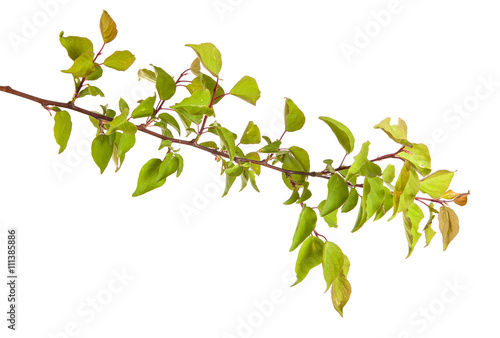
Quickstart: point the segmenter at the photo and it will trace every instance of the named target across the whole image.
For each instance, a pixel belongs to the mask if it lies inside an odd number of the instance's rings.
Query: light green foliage
[[[368,159],[370,144],[369,140],[363,143],[358,153],[352,158],[356,141],[350,129],[337,120],[327,116],[319,117],[331,130],[345,153],[335,153],[335,148],[330,146],[330,139],[311,147],[311,158],[306,150],[299,146],[287,144],[286,132],[297,132],[305,126],[306,116],[291,99],[285,98],[283,135],[278,140],[262,134],[255,122],[245,120],[246,127],[240,137],[216,120],[216,104],[226,96],[219,77],[222,67],[222,60],[220,51],[211,43],[191,44],[186,45],[195,51],[197,58],[188,60],[177,80],[160,67],[152,66],[153,70],[143,68],[138,71],[138,79],[155,83],[155,88],[142,100],[130,107],[122,98],[118,103],[118,109],[102,105],[102,114],[75,106],[75,100],[87,96],[105,96],[99,87],[86,83],[102,78],[104,66],[121,71],[129,69],[136,57],[128,50],[107,52],[107,45],[117,37],[116,22],[103,10],[99,25],[105,55],[95,54],[93,43],[85,37],[59,35],[59,40],[73,63],[70,68],[62,72],[72,74],[75,90],[71,104],[57,104],[90,115],[90,121],[96,129],[96,136],[91,145],[92,156],[102,175],[112,158],[117,172],[136,143],[137,130],[162,139],[158,151],[161,155],[146,162],[139,172],[134,198],[164,185],[168,177],[179,176],[184,169],[184,161],[177,146],[188,146],[210,153],[221,166],[220,171],[226,181],[223,197],[227,195],[236,180],[241,180],[241,191],[250,185],[259,193],[256,178],[264,167],[281,173],[282,180],[292,193],[283,204],[301,208],[290,248],[291,252],[300,247],[295,268],[297,279],[294,285],[300,283],[314,267],[322,264],[323,274],[334,308],[341,316],[351,294],[351,285],[347,278],[351,263],[339,246],[329,241],[321,233],[322,227],[328,231],[351,226],[352,220],[344,214],[353,211],[358,212],[351,232],[359,231],[369,219],[378,220],[393,211],[389,221],[401,212],[408,248],[407,259],[413,253],[420,238],[424,233],[427,247],[436,233],[432,228],[433,219],[438,216],[444,251],[459,232],[458,215],[447,205],[452,202],[462,206],[466,204],[469,193],[457,193],[448,189],[455,173],[445,170],[438,170],[431,174],[431,159],[427,145],[409,142],[406,122],[401,119],[393,126],[389,117],[373,127],[381,130],[397,144],[393,152],[373,159]],[[71,117],[68,112],[45,101],[40,102],[47,109],[55,112],[54,136],[61,152],[66,148],[72,129]],[[255,78],[244,76],[227,92],[255,106],[261,94]],[[316,201],[316,183],[323,184],[323,196]],[[203,171],[208,165],[201,159],[191,164]],[[423,231],[418,231],[427,210],[429,216]],[[327,151],[327,159],[317,158],[321,150]],[[236,109],[233,115],[240,119],[246,119]],[[144,117],[139,126],[130,121]],[[402,163],[400,159],[404,160],[395,184],[396,172]],[[318,214],[325,222],[317,226]],[[175,94],[178,103],[168,102]],[[433,207],[441,204],[439,212]],[[318,133],[317,140],[325,140]],[[185,133],[186,138],[175,138]],[[432,198],[419,196],[420,192]],[[170,212],[167,202],[165,212]],[[384,161],[395,161],[395,165]]]
[[[259,129],[258,126],[253,123],[253,121],[249,121],[248,125],[243,133],[240,143],[243,144],[259,144],[261,141],[261,134]]]
[[[300,214],[299,218],[293,238],[292,245],[290,249],[290,252],[295,250],[312,232],[316,228],[317,217],[316,213],[311,207],[304,206]]]
[[[304,114],[291,99],[287,98],[286,97],[284,113],[285,129],[288,132],[292,132],[297,131],[301,129],[305,123],[305,116]]]
[[[220,71],[222,67],[222,63],[221,54],[217,48],[211,43],[203,43],[198,45],[194,44],[188,44],[185,46],[191,47],[196,53],[199,59],[203,65],[213,76],[218,77]]]
[[[116,24],[112,18],[110,16],[107,11],[103,11],[100,21],[100,29],[101,33],[104,43],[108,43],[114,40],[117,35],[118,31],[117,30]]]
[[[439,198],[447,191],[453,177],[454,173],[447,170],[439,170],[434,173],[428,176],[421,180],[420,185],[420,189],[423,193],[427,193],[429,195],[433,198]]]
[[[257,83],[253,77],[245,76],[231,89],[230,93],[234,96],[238,97],[251,104],[256,105],[257,100],[260,98],[261,93],[258,87]]]
[[[133,63],[135,60],[135,56],[129,51],[117,51],[104,60],[104,65],[110,68],[120,71],[124,71],[128,69]]]
[[[353,151],[355,142],[354,137],[349,129],[343,124],[338,121],[333,119],[329,117],[321,116],[323,117],[318,117],[327,124],[331,129],[335,135],[337,137],[338,141],[345,150],[347,154],[351,153]]]
[[[60,146],[59,153],[62,153],[65,149],[71,133],[72,128],[72,124],[70,114],[66,111],[57,111],[54,117],[55,122],[54,127],[54,134],[57,144]]]
[[[397,125],[390,125],[391,118],[386,118],[374,127],[376,129],[382,129],[391,139],[400,144],[407,146],[412,147],[412,143],[407,140],[407,126],[405,122],[399,117]]]

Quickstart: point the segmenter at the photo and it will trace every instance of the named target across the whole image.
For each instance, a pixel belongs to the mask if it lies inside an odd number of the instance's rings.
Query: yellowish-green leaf
[[[343,309],[349,300],[352,291],[351,286],[349,282],[342,271],[335,280],[332,285],[331,291],[332,301],[334,307],[337,312],[343,317]]]
[[[391,139],[400,144],[407,146],[412,147],[412,145],[407,139],[407,126],[405,122],[400,117],[397,125],[391,125],[391,118],[386,118],[374,127],[376,129],[382,129]]]
[[[450,207],[442,206],[439,211],[438,217],[440,230],[442,234],[443,238],[443,251],[445,251],[452,240],[455,238],[459,231],[459,221],[458,217],[455,212]]]
[[[417,172],[424,176],[429,174],[431,171],[431,160],[428,148],[425,144],[418,143],[414,143],[413,147],[409,147],[405,146],[402,151],[396,155],[401,158],[409,161]]]
[[[344,125],[336,120],[329,117],[322,116],[318,118],[325,122],[331,129],[337,138],[339,142],[346,152],[348,154],[352,152],[354,148],[355,141],[353,136],[350,130]]]
[[[93,54],[93,44],[89,39],[81,37],[73,36],[63,37],[64,32],[60,32],[59,39],[61,44],[67,51],[69,57],[74,61],[83,54],[87,52]]]
[[[154,115],[155,113],[154,105],[156,100],[156,93],[154,96],[150,97],[147,98],[140,103],[134,110],[131,115],[132,118],[137,118],[148,117]]]
[[[116,51],[104,60],[104,65],[110,68],[120,71],[124,71],[128,69],[133,63],[135,61],[135,57],[130,51],[124,50],[126,51]]]
[[[359,175],[369,177],[374,177],[382,175],[381,168],[376,164],[368,160],[367,156],[368,156],[370,142],[366,141],[363,145],[359,153],[355,156],[354,161],[352,165],[348,170],[346,177],[347,182],[352,178]]]
[[[291,99],[286,98],[285,104],[284,115],[285,126],[285,130],[289,132],[293,132],[301,129],[305,122],[305,117],[303,113]]]
[[[261,141],[261,134],[259,129],[258,126],[253,123],[253,121],[249,121],[248,125],[243,133],[240,143],[245,144],[259,144]]]
[[[59,153],[62,153],[65,149],[71,133],[72,127],[72,123],[70,115],[67,111],[57,111],[54,117],[55,122],[54,127],[54,136],[58,145],[60,146]]]
[[[157,158],[153,158],[148,161],[141,169],[139,175],[137,186],[132,196],[135,197],[139,196],[152,190],[162,186],[165,182],[167,178],[157,181],[157,179],[160,167],[163,161]]]
[[[420,190],[424,193],[426,193],[435,199],[440,198],[447,190],[452,180],[454,173],[447,170],[439,170],[426,177],[420,181]]]
[[[106,44],[114,40],[116,36],[118,31],[117,32],[116,24],[114,21],[110,16],[107,11],[104,10],[101,17],[100,22],[100,29],[103,40]]]
[[[403,211],[403,216],[405,232],[408,244],[409,249],[408,254],[406,258],[410,257],[414,249],[416,244],[420,238],[422,234],[418,232],[420,222],[425,217],[422,211],[414,202],[407,210]]]
[[[62,70],[63,73],[68,73],[72,74],[76,77],[83,78],[91,74],[95,71],[95,66],[93,61],[94,53],[90,51],[85,52],[75,59],[73,65],[67,70]]]
[[[390,220],[394,218],[396,214],[409,208],[413,202],[417,194],[420,189],[420,183],[418,175],[409,162],[410,161],[405,161],[405,163],[401,170],[400,174],[397,181],[394,192],[394,211],[393,215]]]
[[[327,286],[325,292],[329,289],[332,284],[339,276],[342,273],[344,265],[344,255],[339,247],[334,243],[326,241],[323,248],[323,253],[322,262],[324,278],[326,282]]]
[[[309,236],[303,243],[299,251],[297,260],[295,270],[297,276],[297,280],[292,286],[296,285],[302,281],[306,277],[310,270],[322,263],[323,254],[323,250],[324,242],[320,239],[314,236]]]
[[[341,207],[345,203],[348,198],[349,194],[348,184],[341,176],[337,174],[333,174],[330,178],[328,182],[328,193],[326,201],[323,209],[321,212],[321,216],[324,216]]]
[[[221,55],[218,49],[211,43],[203,43],[198,45],[194,44],[188,44],[185,46],[191,47],[196,53],[199,59],[203,65],[213,76],[218,77],[222,66],[222,62]]]
[[[299,216],[299,218],[293,238],[292,245],[290,249],[290,252],[295,250],[312,232],[316,228],[317,217],[316,213],[311,207],[304,206]]]
[[[253,78],[248,76],[244,76],[241,80],[236,83],[234,87],[231,89],[230,94],[240,98],[249,103],[256,105],[257,100],[260,98],[261,93],[258,87],[256,80]]]

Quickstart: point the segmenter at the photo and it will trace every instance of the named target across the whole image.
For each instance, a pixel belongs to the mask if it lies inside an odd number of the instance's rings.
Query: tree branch
[[[52,106],[69,109],[92,117],[96,119],[111,122],[113,118],[97,113],[85,109],[77,106],[70,102],[65,103],[41,98],[22,92],[13,89],[9,86],[0,86],[0,91],[27,99],[39,103],[45,108]],[[216,156],[229,158],[228,154],[224,152],[197,144],[195,139],[191,140],[186,140],[170,138],[150,130],[143,124],[139,125],[136,125],[137,130],[163,140],[168,140],[174,143],[190,146],[204,151]],[[234,162],[245,162],[257,164],[283,173],[288,176],[293,175],[301,175],[329,179],[330,175],[320,172],[306,172],[287,170],[270,164],[265,160],[258,161],[239,157],[234,157]]]

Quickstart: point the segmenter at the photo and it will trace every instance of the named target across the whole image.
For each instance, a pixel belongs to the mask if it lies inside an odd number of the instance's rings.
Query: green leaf
[[[331,289],[332,302],[336,311],[343,317],[343,309],[349,300],[352,291],[351,286],[349,282],[343,272],[335,279]]]
[[[412,147],[412,143],[407,140],[407,126],[405,122],[400,117],[397,125],[390,125],[391,118],[386,118],[374,127],[376,129],[382,129],[391,139],[400,144],[407,146]]]
[[[222,62],[221,55],[218,49],[211,43],[203,43],[198,45],[194,44],[188,44],[185,46],[191,47],[196,53],[199,59],[203,65],[213,76],[218,77],[222,66]]]
[[[160,100],[168,100],[175,94],[176,90],[176,84],[173,78],[161,68],[153,66],[155,70],[156,88],[158,92]]]
[[[325,122],[331,129],[337,138],[339,142],[346,152],[348,154],[352,152],[354,148],[355,141],[353,136],[350,130],[346,126],[339,122],[329,117],[322,116],[318,118]]]
[[[305,122],[305,117],[303,113],[291,99],[286,98],[285,104],[284,115],[285,126],[285,130],[289,132],[293,132],[301,129]]]
[[[384,199],[383,205],[382,206],[377,212],[375,216],[374,221],[375,221],[383,217],[393,206],[394,200],[392,192],[386,187],[384,187],[385,194]]]
[[[308,189],[304,187],[304,188],[300,197],[297,203],[302,203],[306,201],[310,198],[312,197],[312,192]],[[309,182],[304,182],[307,183]]]
[[[125,133],[123,134],[122,134],[118,142],[117,143],[115,139],[115,144],[117,147],[117,157],[121,158],[123,156],[135,145],[135,141],[136,139],[134,134]]]
[[[194,74],[192,75],[199,76],[201,73],[201,66],[199,58],[196,58],[192,63],[190,67],[191,71]]]
[[[290,249],[290,252],[294,251],[312,232],[316,228],[317,217],[316,213],[311,207],[304,206],[300,214],[299,218],[293,238],[292,245]]]
[[[179,164],[179,159],[176,157],[174,157],[173,153],[167,153],[166,157],[165,158],[162,162],[158,170],[158,175],[156,178],[156,182],[158,182],[166,178],[176,172],[178,168]]]
[[[205,142],[199,143],[200,146],[202,146],[215,149],[219,149],[219,148],[215,142],[213,141],[209,141]]]
[[[147,69],[140,69],[138,72],[139,81],[141,79],[143,79],[149,81],[153,83],[156,83],[156,76],[155,72],[152,71]]]
[[[295,271],[297,276],[297,280],[292,286],[296,285],[305,279],[311,269],[321,264],[323,257],[323,250],[324,242],[320,239],[313,236],[309,236],[304,242],[300,248],[296,264]]]
[[[122,114],[116,117],[110,122],[106,135],[109,135],[117,131],[117,130],[121,130],[126,133],[131,134],[135,134],[137,131],[137,127],[132,123],[128,121],[127,120],[129,111],[126,107]]]
[[[379,166],[372,162],[367,159],[369,148],[370,142],[366,141],[363,145],[358,155],[355,156],[354,161],[352,165],[348,170],[346,177],[347,181],[354,177],[359,175],[369,177],[374,177],[382,175],[382,172]]]
[[[287,170],[305,172],[309,172],[310,168],[310,162],[308,153],[303,149],[299,147],[293,146],[289,148],[289,152],[284,155],[282,168]],[[301,184],[305,182],[307,176],[296,174],[291,175],[292,180]],[[283,174],[285,183],[288,187],[292,189],[287,180],[285,174]]]
[[[366,202],[366,198],[362,198],[361,201],[356,221],[354,226],[351,232],[355,232],[359,230],[366,222],[368,220],[367,215],[367,210],[366,212],[367,207]]]
[[[326,241],[324,245],[323,250],[322,262],[324,278],[326,282],[327,286],[325,293],[329,289],[332,284],[339,276],[342,272],[344,265],[344,255],[339,247],[335,244],[331,242]]]
[[[95,66],[93,60],[94,56],[93,52],[89,51],[82,54],[77,58],[74,61],[73,65],[67,70],[62,70],[63,73],[68,73],[72,74],[76,77],[83,78],[91,74],[95,71]]]
[[[98,135],[93,141],[91,147],[91,151],[94,161],[100,169],[101,174],[103,173],[107,166],[112,156],[113,152],[113,146],[115,135]]]
[[[157,158],[153,158],[148,161],[141,169],[139,174],[138,181],[136,189],[132,195],[132,197],[136,197],[162,186],[165,183],[166,179],[158,180],[157,179],[160,167],[163,161]]]
[[[120,98],[119,101],[119,108],[120,112],[122,112],[123,113],[125,109],[129,110],[129,107],[125,100],[122,98]]]
[[[377,177],[373,178],[366,177],[364,181],[363,194],[363,199],[366,199],[366,216],[368,220],[372,216],[380,209],[384,202],[385,194],[383,183],[381,179]]]
[[[93,86],[88,86],[80,92],[78,96],[80,98],[88,95],[104,97],[104,93],[97,87]]]
[[[184,163],[183,158],[179,153],[176,153],[174,156],[178,158],[179,162],[178,168],[177,170],[176,177],[179,177],[181,174],[183,170]]]
[[[105,59],[104,64],[106,66],[113,69],[120,71],[124,71],[128,69],[134,62],[135,61],[135,57],[130,51],[124,50],[126,51],[116,51],[111,55],[107,58]]]
[[[260,153],[276,153],[279,149],[280,146],[282,142],[278,140],[267,145],[260,149],[259,150]]]
[[[209,90],[202,91],[195,91],[191,96],[184,99],[179,103],[170,107],[171,108],[177,111],[180,109],[185,110],[188,114],[195,115],[206,115],[210,116],[214,114],[213,109],[209,107],[211,100],[211,94]]]
[[[136,107],[132,113],[131,118],[138,118],[147,117],[151,116],[155,114],[155,110],[154,106],[156,99],[156,93],[153,97],[149,97],[144,100]]]
[[[420,222],[424,217],[424,215],[420,208],[414,203],[407,209],[408,210],[403,211],[403,216],[405,232],[408,243],[409,252],[406,258],[410,257],[416,245],[422,234],[418,232]]]
[[[328,193],[325,205],[320,215],[324,216],[341,207],[345,203],[349,196],[349,191],[347,182],[338,174],[333,174],[330,178],[328,182]]]
[[[228,151],[228,154],[231,162],[232,160],[233,162],[234,158],[236,149],[235,140],[234,134],[225,128],[223,127],[216,127],[216,131],[219,137],[220,137],[221,143],[226,150]]]
[[[200,75],[193,79],[191,84],[188,84],[186,88],[188,89],[191,94],[198,90],[200,91],[209,90],[211,97],[210,99],[212,100],[214,91],[217,85],[217,90],[215,91],[215,95],[216,99],[213,103],[214,105],[218,103],[223,97],[225,93],[223,88],[221,87],[220,83],[217,83],[213,78],[209,76],[204,74],[200,74]]]
[[[94,81],[98,79],[102,76],[103,72],[102,67],[97,65],[95,67],[95,71],[86,77],[86,80],[89,81]]]
[[[231,89],[230,94],[240,98],[249,103],[256,105],[256,101],[260,98],[261,93],[258,87],[256,80],[253,78],[248,76],[244,76],[241,80],[237,82],[233,88]]]
[[[339,209],[335,209],[335,210],[329,213],[324,216],[321,216],[327,224],[330,227],[336,228],[338,227],[337,220],[337,214]],[[323,213],[325,202],[326,204],[326,200],[323,200],[318,206],[319,212],[320,210],[320,215],[321,215],[322,211]]]
[[[253,121],[249,121],[248,125],[243,133],[240,143],[245,144],[259,144],[261,141],[261,136],[260,131],[257,125],[254,124]]]
[[[448,189],[454,175],[454,173],[447,170],[439,170],[426,177],[420,181],[420,190],[424,193],[426,193],[432,197],[432,198],[437,199],[441,197]]]
[[[100,29],[101,33],[104,43],[108,43],[114,40],[117,35],[118,31],[117,32],[116,24],[114,21],[104,9],[100,21]]]
[[[382,176],[383,181],[390,184],[394,179],[395,177],[395,166],[391,164],[389,164],[384,170]]]
[[[255,191],[260,192],[257,186],[256,182],[255,173],[252,171],[250,171],[248,172],[251,184]]]
[[[177,132],[180,136],[180,127],[177,121],[174,117],[167,113],[162,113],[158,115],[159,118],[167,124],[173,127]]]
[[[435,235],[436,233],[432,228],[432,224],[434,217],[435,219],[435,215],[434,211],[435,211],[433,203],[430,203],[429,208],[429,212],[430,214],[429,219],[426,225],[423,230],[425,234],[426,241],[426,245],[424,246],[428,246]]]
[[[59,39],[61,44],[67,51],[69,57],[74,61],[83,54],[87,52],[93,54],[93,44],[89,39],[80,37],[74,36],[63,37],[64,32],[60,32]]]
[[[59,153],[62,153],[65,149],[71,133],[72,127],[72,123],[70,115],[67,111],[57,111],[54,117],[55,122],[54,127],[54,136],[58,145],[60,146]]]
[[[409,208],[413,202],[417,193],[419,192],[420,188],[420,182],[417,174],[408,161],[405,161],[405,163],[401,170],[400,174],[397,181],[394,192],[394,214],[389,220],[393,219],[396,214]]]
[[[236,177],[228,175],[226,175],[226,180],[225,189],[223,194],[222,197],[226,196],[230,189],[236,179]]]
[[[283,203],[285,205],[290,205],[296,202],[299,198],[298,188],[295,188],[292,193],[292,194],[288,200]]]
[[[247,154],[244,157],[251,160],[260,161],[260,155],[256,152],[251,152]],[[257,175],[260,175],[261,171],[261,165],[253,163],[250,164],[252,168]]]
[[[356,189],[355,188],[351,188],[349,195],[343,206],[341,211],[342,213],[346,213],[354,209],[358,203],[359,195]]]
[[[243,168],[241,166],[230,163],[233,166],[229,166],[225,171],[226,175],[236,177],[240,176],[243,172]]]
[[[397,156],[401,158],[409,161],[420,174],[424,176],[429,174],[431,171],[431,160],[430,156],[429,151],[426,145],[418,143],[419,144],[413,144],[413,147],[404,147],[402,152],[398,153]]]
[[[455,238],[459,231],[459,221],[458,217],[455,212],[450,207],[442,206],[439,211],[438,217],[439,221],[439,227],[443,237],[443,251],[445,251],[452,240]]]

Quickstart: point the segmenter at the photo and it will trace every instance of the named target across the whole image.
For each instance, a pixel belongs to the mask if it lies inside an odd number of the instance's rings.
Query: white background
[[[323,337],[444,337],[493,336],[497,334],[499,290],[497,238],[500,233],[497,216],[498,110],[500,106],[500,59],[498,7],[491,1],[308,1],[223,0],[219,1],[35,1],[31,0],[0,5],[0,84],[46,98],[68,102],[74,89],[70,75],[59,72],[72,64],[58,40],[59,33],[89,37],[100,49],[99,17],[105,8],[118,24],[119,35],[103,52],[108,55],[115,50],[130,49],[138,58],[130,70],[124,73],[108,69],[97,83],[107,98],[82,98],[77,104],[95,111],[104,103],[116,108],[119,96],[130,102],[152,95],[136,78],[137,70],[154,63],[176,77],[194,60],[194,52],[183,44],[213,42],[223,54],[222,85],[228,91],[244,74],[256,78],[263,94],[256,107],[228,96],[217,107],[217,120],[240,135],[249,119],[275,138],[281,134],[284,97],[292,98],[306,114],[306,124],[302,131],[285,135],[284,146],[298,145],[310,151],[313,170],[323,170],[322,159],[331,158],[338,165],[344,153],[331,132],[316,116],[328,115],[345,123],[356,137],[355,155],[364,141],[371,140],[370,158],[396,151],[399,147],[373,126],[388,116],[406,120],[410,141],[427,143],[431,149],[434,169],[457,170],[451,188],[461,192],[472,190],[468,206],[455,206],[461,226],[459,235],[443,254],[440,233],[425,250],[423,237],[409,260],[401,216],[392,221],[368,222],[358,233],[350,234],[355,215],[344,215],[337,230],[318,223],[318,230],[341,247],[351,260],[352,295],[342,318],[335,312],[328,294],[323,294],[324,282],[320,268],[314,269],[302,284],[290,289],[297,252],[288,252],[300,209],[282,204],[289,196],[279,174],[266,169],[258,180],[260,195],[250,188],[238,194],[238,181],[228,196],[222,199],[218,165],[210,155],[184,148],[185,172],[178,178],[169,178],[163,187],[138,198],[131,198],[140,168],[149,159],[165,155],[157,151],[158,141],[142,134],[117,175],[112,163],[101,176],[88,151],[93,129],[86,117],[73,112],[73,131],[67,150],[60,156],[53,135],[53,119],[38,104],[0,92],[1,111],[0,222],[2,266],[0,294],[2,336],[39,337],[299,337],[316,335]],[[6,330],[6,229],[15,226],[19,231],[18,332]],[[313,179],[313,205],[325,197],[325,188]],[[389,8],[393,13],[378,24],[373,13],[386,13]],[[87,301],[98,298],[100,312],[90,309]],[[114,276],[123,272],[131,278],[120,284]],[[358,48],[348,58],[340,46]],[[463,115],[452,109],[466,104]],[[492,80],[489,92],[481,83]],[[173,104],[182,98],[181,93],[172,99]],[[360,30],[371,34],[363,40]]]

